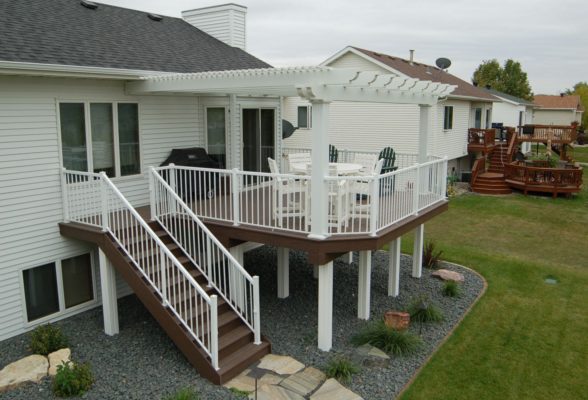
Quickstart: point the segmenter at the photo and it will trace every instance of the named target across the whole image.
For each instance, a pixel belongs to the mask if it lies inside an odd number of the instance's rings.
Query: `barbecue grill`
[[[207,171],[183,170],[176,170],[175,177],[175,190],[180,197],[185,200],[191,200],[206,197],[211,198],[215,197],[218,192],[219,182],[219,174],[213,173]],[[166,166],[170,165],[205,168],[219,168],[219,163],[209,156],[204,148],[196,148],[172,149],[170,154],[160,166]],[[167,182],[171,184],[172,180],[171,175],[169,170],[164,170],[162,175]]]

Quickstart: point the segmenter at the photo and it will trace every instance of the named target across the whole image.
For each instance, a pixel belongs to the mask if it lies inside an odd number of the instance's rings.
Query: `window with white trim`
[[[311,106],[298,106],[297,112],[298,124],[298,128],[301,128],[308,129],[312,127],[312,110]]]
[[[95,300],[95,292],[94,277],[91,252],[49,263],[22,271],[22,278],[27,322],[33,322],[83,305]]]
[[[138,103],[114,102],[60,102],[59,107],[61,142],[63,165],[66,169],[79,171],[96,172],[104,172],[110,177],[133,175],[141,173],[139,138]]]
[[[449,130],[453,129],[453,106],[445,106],[444,109],[444,118],[443,129],[445,130]]]

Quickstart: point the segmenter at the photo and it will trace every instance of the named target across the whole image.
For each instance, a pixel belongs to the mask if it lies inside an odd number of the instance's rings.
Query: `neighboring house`
[[[468,128],[490,128],[493,103],[499,99],[479,88],[474,86],[439,68],[418,62],[350,46],[343,49],[325,61],[320,65],[339,68],[354,68],[365,71],[369,71],[449,84],[458,86],[453,92],[434,107],[432,113],[428,153],[437,156],[447,156],[449,160],[449,173],[469,170],[471,166],[467,151]],[[399,153],[411,153],[417,151],[418,139],[419,114],[417,106],[405,104],[381,104],[343,102],[332,104],[329,137],[330,142],[339,148],[369,151],[378,151],[387,146],[391,146]],[[283,142],[285,148],[301,148],[309,146],[313,133],[307,104],[299,98],[289,98],[284,101],[284,118],[301,128]]]
[[[245,51],[245,7],[232,4],[183,12],[184,20],[79,0],[23,0],[0,3],[0,266],[0,340],[25,332],[40,324],[55,321],[102,304],[106,334],[118,333],[117,298],[133,291],[199,372],[213,382],[222,383],[269,350],[269,344],[260,334],[259,280],[243,270],[243,252],[250,241],[278,246],[278,297],[288,297],[288,248],[305,251],[318,274],[318,347],[328,352],[332,343],[333,259],[351,251],[359,251],[358,318],[369,319],[371,251],[390,245],[389,295],[399,295],[400,235],[415,230],[413,277],[421,277],[424,223],[446,209],[446,160],[427,156],[431,124],[437,125],[437,102],[455,90],[454,84],[432,84],[391,74],[384,68],[378,73],[325,67],[273,68]],[[404,150],[413,152],[410,164],[389,175],[360,178],[368,193],[367,201],[343,191],[337,194],[337,210],[324,183],[329,171],[327,130],[330,104],[357,102],[391,104],[409,115],[399,140],[407,134],[414,136]],[[312,173],[295,177],[268,175],[268,158],[282,155],[282,99],[298,95],[313,102]],[[187,169],[175,166],[157,169],[173,148],[204,147],[220,164],[221,170]],[[453,140],[466,131],[471,101],[485,108],[491,100],[464,95],[469,100],[446,99],[455,109],[452,124],[444,133]],[[357,119],[377,121],[382,116],[358,114]],[[347,189],[350,177],[331,177]],[[287,188],[297,190],[292,198],[279,195]],[[282,218],[296,206],[298,213]],[[397,147],[394,136],[385,142]],[[349,208],[359,214],[351,219]],[[445,146],[442,155],[454,148]]]
[[[558,95],[535,95],[533,100],[537,107],[533,113],[533,123],[541,125],[564,125],[568,126],[575,122],[581,123],[584,110],[580,100],[580,96],[576,95],[567,95],[562,94]]]

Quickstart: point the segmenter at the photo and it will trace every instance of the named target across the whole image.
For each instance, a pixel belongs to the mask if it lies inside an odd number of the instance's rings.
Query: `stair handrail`
[[[479,157],[481,158],[476,159],[472,168],[471,185],[475,184],[476,181],[479,174],[481,170],[485,170],[485,158],[483,157]]]
[[[508,163],[512,162],[514,155],[514,151],[517,140],[517,136],[516,134],[512,134],[509,140],[507,151],[507,157]]]
[[[97,223],[88,223],[82,218],[76,218],[71,211],[70,185],[75,184],[82,185],[87,182],[91,183],[94,190],[99,187],[99,193],[89,194],[92,198],[98,199],[100,215],[92,221],[100,222],[102,230],[109,233],[142,275],[161,298],[162,304],[172,312],[191,336],[211,359],[212,366],[218,371],[218,321],[217,296],[213,295],[209,296],[200,286],[108,177],[105,172],[96,173],[69,171],[64,168],[62,182],[64,201],[64,208],[68,221],[97,226]],[[178,280],[178,285],[183,285],[183,292],[168,286],[171,277],[185,280]],[[186,302],[186,290],[191,294],[198,295],[203,301],[198,301],[196,297]],[[156,251],[145,258],[137,259],[135,252],[144,253]],[[186,304],[178,310],[173,300],[181,300]],[[173,265],[179,275],[169,271]],[[148,239],[152,242],[136,240],[138,235],[140,239]],[[130,246],[124,242],[134,239]],[[155,243],[156,249],[152,248],[148,243]],[[147,266],[140,261],[147,259]],[[119,202],[112,205],[113,198]],[[139,225],[128,225],[134,221]],[[199,306],[206,310],[198,310]]]
[[[151,217],[159,222],[190,259],[200,270],[208,280],[208,285],[214,287],[220,295],[254,334],[254,344],[261,344],[260,321],[260,312],[259,277],[250,275],[176,192],[172,186],[165,180],[155,168],[150,167]],[[223,273],[215,270],[212,265],[215,261],[228,268],[228,279],[223,280]],[[206,239],[206,246],[200,247],[201,238],[195,236],[201,231]],[[169,177],[175,185],[174,170],[175,166],[171,166],[166,170],[171,172]],[[173,217],[188,217],[180,222],[177,218],[168,220],[164,217],[171,213]],[[202,252],[206,253],[206,266],[197,260],[202,257]],[[161,211],[168,211],[167,215]],[[214,257],[215,250],[218,255]]]

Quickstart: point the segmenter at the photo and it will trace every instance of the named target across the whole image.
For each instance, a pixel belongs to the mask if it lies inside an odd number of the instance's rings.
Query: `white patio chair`
[[[292,153],[287,155],[288,159],[289,172],[293,171],[292,165],[295,164],[304,164],[309,165],[311,162],[311,153],[309,152],[304,152],[302,153]]]
[[[372,179],[366,180],[359,179],[353,182],[351,190],[351,216],[354,218],[358,217],[361,218],[369,218],[369,214],[371,209],[373,185],[379,182]],[[376,177],[380,175],[384,161],[383,159],[380,159],[373,167],[368,175]]]
[[[347,228],[350,216],[349,185],[347,179],[343,179],[339,180],[328,180],[328,187],[327,199],[328,203],[328,226],[339,229],[342,227]],[[329,165],[329,176],[337,176],[337,165]],[[305,208],[310,211],[310,203],[311,199],[308,195]],[[308,225],[310,225],[310,213],[306,220]],[[307,170],[307,174],[311,175],[311,169],[310,166]]]
[[[278,226],[281,227],[283,223],[283,219],[289,217],[300,217],[305,215],[304,207],[307,187],[304,181],[298,180],[293,180],[281,177],[277,162],[271,158],[267,158],[271,174],[279,174],[273,178],[272,187],[272,204],[273,214]]]
[[[362,169],[360,173],[362,175],[372,175],[377,162],[378,162],[378,158],[377,154],[361,153],[357,153],[359,154],[355,154],[353,162],[362,165]]]

